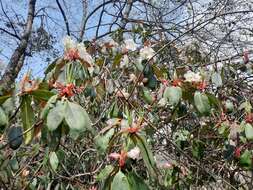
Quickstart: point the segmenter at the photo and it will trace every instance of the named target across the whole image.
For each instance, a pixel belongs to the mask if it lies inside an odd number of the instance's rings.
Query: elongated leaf
[[[111,190],[130,190],[130,187],[126,176],[120,171],[114,176],[113,182],[112,180]]]
[[[8,118],[6,114],[2,108],[0,106],[0,127],[3,127],[7,125],[8,123]]]
[[[11,95],[6,95],[4,96],[0,96],[0,105],[4,103],[7,99],[11,97]]]
[[[25,142],[25,144],[27,144],[32,140],[33,136],[33,131],[32,127],[34,122],[34,114],[33,110],[31,106],[31,97],[27,95],[23,95],[25,96],[22,96],[21,113],[20,112],[21,116],[23,125],[23,131],[25,132],[24,136]],[[28,130],[30,131],[27,131]]]
[[[127,176],[129,184],[130,184],[131,190],[149,190],[149,188],[142,178],[138,176],[135,172],[131,171],[133,172],[129,172]]]
[[[106,150],[108,146],[110,140],[114,133],[114,129],[110,129],[105,135],[101,136],[100,135],[98,136],[94,139],[98,150],[99,152],[104,153]]]
[[[173,106],[177,105],[182,97],[182,89],[180,87],[176,87],[172,86],[173,87],[167,87],[165,90],[163,95],[165,99],[166,98],[169,102],[169,104],[173,105]]]
[[[104,167],[97,176],[96,179],[98,181],[102,181],[106,179],[110,174],[113,170],[115,168],[111,165],[107,165],[106,167],[105,165],[105,169]]]
[[[253,128],[251,124],[247,123],[245,126],[245,134],[247,139],[249,140],[253,140]]]
[[[54,171],[56,171],[57,167],[58,167],[59,161],[56,153],[55,152],[51,152],[49,156],[49,161],[51,166]]]
[[[50,131],[53,131],[60,125],[64,118],[64,104],[60,102],[58,102],[55,107],[50,110],[47,117],[47,126]]]
[[[68,101],[66,102],[65,111],[65,118],[66,122],[70,128],[70,129],[78,131],[83,131],[88,130],[93,131],[93,129],[91,127],[91,121],[88,114],[87,114],[86,110],[79,105]]]
[[[150,90],[145,87],[143,87],[142,91],[143,89],[143,97],[145,101],[149,104],[151,104],[153,101],[153,97],[152,99],[151,92],[149,91]]]
[[[131,137],[133,137],[133,140],[140,149],[142,157],[146,166],[148,169],[148,170],[152,176],[155,176],[156,171],[155,170],[155,164],[154,157],[150,149],[147,144],[145,139],[139,135],[135,135]]]
[[[51,97],[48,101],[46,105],[43,109],[40,116],[41,119],[45,119],[47,116],[50,109],[53,108],[55,103],[56,103],[57,99],[57,97],[59,96],[55,95]]]
[[[204,94],[201,94],[203,93],[197,91],[196,93],[195,91],[194,98],[194,102],[197,109],[200,113],[206,115],[210,113],[211,109],[209,102],[209,101],[208,97]]]
[[[210,103],[210,105],[212,105],[214,107],[219,109],[220,111],[222,108],[221,104],[218,98],[214,95],[210,93],[205,93],[208,98],[208,99]]]
[[[54,95],[56,94],[52,92],[44,89],[39,89],[35,91],[32,91],[31,94],[32,95],[36,98],[40,100],[41,100],[47,101]]]

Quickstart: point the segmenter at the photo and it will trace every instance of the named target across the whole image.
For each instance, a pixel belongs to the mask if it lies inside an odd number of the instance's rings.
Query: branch
[[[59,8],[64,20],[66,27],[67,31],[67,35],[70,36],[70,33],[69,24],[65,13],[61,6],[61,3],[60,5],[59,0],[56,0],[56,2]]]
[[[133,0],[127,0],[125,10],[122,16],[120,25],[122,29],[125,29],[127,23],[127,19],[128,19],[132,8],[133,2]]]
[[[83,11],[82,22],[81,20],[81,25],[80,30],[81,28],[80,32],[79,41],[83,41],[82,40],[84,34],[85,26],[84,27],[85,23],[85,20],[87,16],[88,4],[87,0],[82,0]]]
[[[26,27],[24,33],[21,38],[20,44],[18,46],[15,50],[11,57],[8,65],[0,81],[0,90],[3,92],[11,91],[10,90],[23,65],[24,61],[24,56],[28,43],[29,38],[32,30],[32,24],[33,26],[35,8],[36,0],[29,0],[29,7],[28,11]]]
[[[79,41],[82,41],[86,26],[87,23],[89,19],[92,15],[96,13],[97,10],[98,12],[98,10],[106,5],[114,2],[114,0],[109,0],[107,1],[102,4],[101,4],[92,11],[83,21],[81,31],[79,38]]]

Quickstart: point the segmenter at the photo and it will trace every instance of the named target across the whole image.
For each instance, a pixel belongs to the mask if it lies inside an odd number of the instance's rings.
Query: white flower
[[[128,157],[134,159],[139,159],[140,155],[140,149],[138,147],[134,147],[136,148],[131,149],[127,154]]]
[[[146,46],[140,50],[140,57],[143,59],[148,59],[152,58],[155,54],[155,52],[151,47],[147,46]]]
[[[80,57],[81,58],[88,63],[91,64],[93,63],[93,60],[91,56],[86,50],[85,46],[83,44],[79,43],[78,45],[77,43],[77,47]]]
[[[122,68],[127,65],[128,65],[129,61],[129,59],[127,55],[124,55],[120,63],[120,68]]]
[[[63,38],[63,43],[65,50],[72,49],[72,48],[76,48],[76,44],[75,43],[71,38],[70,36],[67,36]]]
[[[137,44],[132,40],[134,39],[128,39],[124,41],[124,45],[123,48],[126,48],[128,50],[135,51],[137,48]]]
[[[184,74],[185,81],[190,82],[201,82],[202,79],[200,73],[198,72],[199,73],[195,73],[191,71],[186,71],[188,72]]]

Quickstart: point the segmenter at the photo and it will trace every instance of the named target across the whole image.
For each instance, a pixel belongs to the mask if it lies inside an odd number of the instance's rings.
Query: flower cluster
[[[68,36],[64,38],[63,41],[65,53],[64,57],[66,60],[73,61],[80,59],[81,59],[91,65],[93,62],[91,55],[88,53],[83,43],[77,43],[74,41]]]
[[[119,153],[111,153],[109,156],[109,158],[111,158],[115,160],[118,160],[119,161],[119,165],[121,168],[124,167],[127,157],[128,158],[135,159],[133,160],[139,159],[140,153],[140,149],[138,147],[134,147],[134,148],[127,152],[123,150]]]
[[[57,81],[54,85],[54,86],[59,92],[60,97],[71,97],[82,92],[83,91],[83,87],[77,87],[73,84],[72,83],[65,85],[62,84],[58,82]]]

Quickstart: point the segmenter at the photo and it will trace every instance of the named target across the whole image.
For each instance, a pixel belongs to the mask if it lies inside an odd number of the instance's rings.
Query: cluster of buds
[[[172,81],[172,85],[176,87],[179,86],[181,86],[182,82],[182,80],[180,79],[175,79]]]
[[[80,59],[80,55],[78,49],[73,48],[69,49],[69,50],[65,52],[64,59],[71,61],[75,61],[79,59]]]
[[[119,162],[119,165],[121,168],[125,166],[126,160],[128,158],[135,159],[133,160],[139,159],[140,155],[140,149],[138,147],[134,147],[134,148],[127,152],[125,150],[121,150],[121,152],[119,153],[111,153],[109,156],[109,158],[116,160],[120,161]]]
[[[242,147],[237,147],[234,152],[234,154],[235,158],[239,159],[241,154],[241,151]]]
[[[25,93],[29,93],[38,89],[39,87],[39,82],[35,80],[30,80],[29,75],[27,74],[25,74],[20,83],[20,86],[21,94]]]
[[[84,88],[82,87],[77,87],[72,83],[65,85],[62,84],[58,82],[57,81],[54,85],[54,86],[59,92],[60,97],[71,97],[82,92]]]
[[[253,113],[250,113],[245,116],[245,121],[248,123],[252,124],[253,122]]]
[[[207,84],[204,80],[202,81],[197,83],[196,86],[198,90],[203,91],[207,88]]]

